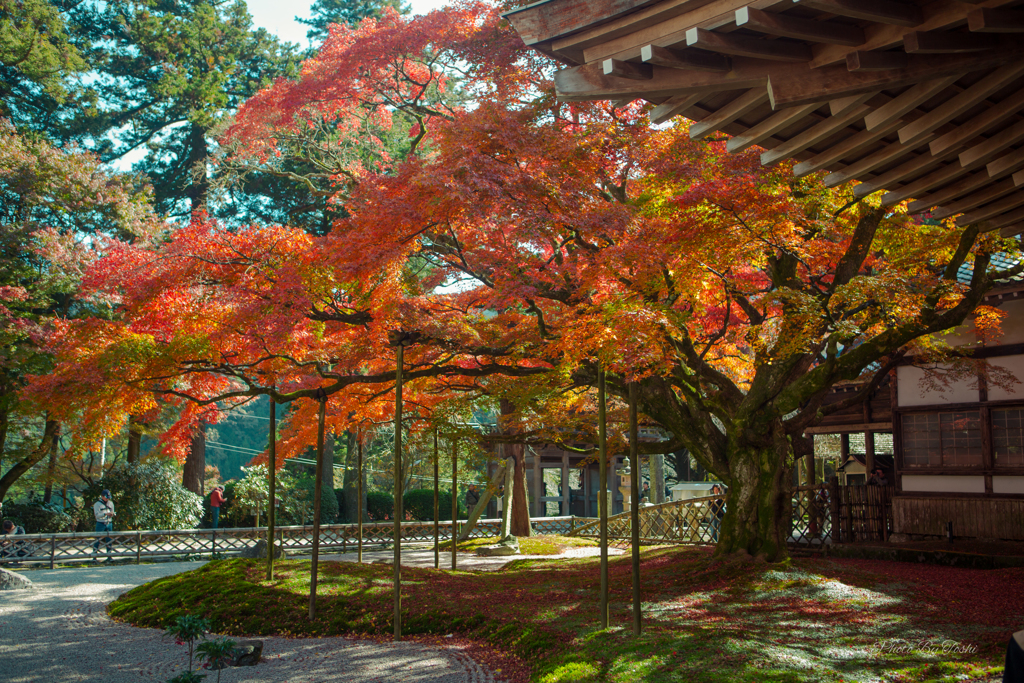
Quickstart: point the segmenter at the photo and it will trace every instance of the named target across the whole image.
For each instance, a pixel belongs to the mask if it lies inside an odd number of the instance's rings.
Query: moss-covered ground
[[[513,681],[571,682],[575,681],[790,682],[834,681],[951,682],[998,675],[1009,633],[1024,627],[1024,568],[984,571],[866,560],[795,559],[782,565],[714,561],[706,548],[661,548],[644,550],[642,566],[644,633],[637,639],[630,633],[630,557],[613,557],[610,563],[613,628],[598,630],[598,559],[519,560],[496,572],[475,573],[403,567],[403,632],[428,639],[450,635],[484,645],[475,655]],[[178,615],[189,613],[209,617],[216,632],[236,635],[391,637],[393,609],[392,566],[321,562],[316,621],[308,621],[309,562],[281,561],[274,581],[266,581],[264,564],[246,560],[212,562],[197,570],[161,579],[130,591],[109,607],[111,617],[141,626],[161,627]]]
[[[559,555],[572,548],[587,547],[596,547],[600,544],[595,540],[586,538],[547,535],[518,538],[521,553],[525,555]],[[474,552],[481,548],[496,544],[501,540],[497,537],[490,537],[486,538],[473,538],[458,542],[457,547],[459,552]],[[451,548],[451,540],[439,544],[440,550],[450,552]]]

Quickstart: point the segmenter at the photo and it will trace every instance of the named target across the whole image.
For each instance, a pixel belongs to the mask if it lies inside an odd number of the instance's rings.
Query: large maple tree
[[[862,398],[912,349],[942,352],[941,333],[976,315],[983,326],[999,317],[978,304],[1000,274],[990,271],[991,254],[1016,246],[971,228],[921,221],[824,188],[816,177],[794,180],[786,166],[764,169],[755,153],[728,155],[723,141],[691,142],[684,125],[654,130],[640,106],[566,105],[553,101],[546,65],[526,51],[487,5],[475,4],[406,21],[391,11],[354,29],[338,27],[296,81],[280,81],[244,106],[230,135],[237,150],[272,168],[280,140],[300,140],[305,130],[330,128],[337,151],[317,148],[347,214],[322,235],[279,226],[228,231],[199,219],[155,253],[127,245],[93,268],[96,291],[120,297],[122,320],[69,325],[61,332],[59,370],[36,388],[63,401],[96,396],[115,370],[126,382],[109,401],[145,401],[153,390],[199,405],[262,394],[301,404],[296,424],[309,428],[318,390],[330,395],[336,430],[352,428],[370,411],[383,416],[395,374],[392,344],[400,337],[416,343],[406,351],[406,375],[425,416],[447,391],[513,398],[517,431],[554,438],[575,426],[558,415],[586,416],[599,367],[607,370],[611,390],[623,399],[635,381],[641,412],[667,429],[705,467],[732,487],[718,552],[784,558],[792,465],[808,426]],[[381,136],[395,132],[396,111],[413,118],[411,153],[391,158]],[[823,405],[830,388],[841,380],[862,380],[864,389],[841,403]],[[456,73],[473,106],[444,96]]]

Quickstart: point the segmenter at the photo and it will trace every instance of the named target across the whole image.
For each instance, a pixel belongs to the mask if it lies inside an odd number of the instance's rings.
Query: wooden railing
[[[641,507],[639,511],[640,539],[642,543],[663,543],[708,544],[717,541],[717,530],[711,510],[711,503],[722,496],[708,496],[678,501],[674,501]],[[608,517],[608,538],[616,540],[629,540],[631,536],[631,513],[629,511]],[[593,538],[599,537],[599,521],[589,521],[573,530],[572,535]]]
[[[174,557],[212,557],[238,553],[266,538],[267,527],[237,528],[89,533],[32,534],[0,537],[0,565],[28,562],[54,565],[89,561],[104,558],[141,560]],[[320,551],[354,551],[358,544],[358,526],[354,524],[320,526]],[[290,552],[312,550],[312,526],[285,526],[274,529],[278,545]],[[401,525],[401,543],[406,544],[434,542],[434,522],[406,522]],[[367,546],[393,543],[394,526],[392,522],[372,522],[363,524],[363,543]],[[572,517],[536,518],[531,521],[535,534],[569,534],[577,521]],[[495,536],[500,532],[500,519],[479,520],[470,534],[471,538]],[[440,540],[449,540],[452,534],[452,522],[439,522],[438,532]]]

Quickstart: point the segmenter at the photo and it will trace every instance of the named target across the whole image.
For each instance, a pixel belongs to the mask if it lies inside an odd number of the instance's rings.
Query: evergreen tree
[[[308,39],[315,44],[322,42],[330,32],[328,28],[331,23],[343,24],[354,28],[364,19],[370,17],[379,17],[385,8],[390,7],[402,14],[409,14],[410,6],[402,0],[315,0],[311,7],[311,17],[307,19],[296,17],[296,21],[307,25],[311,27],[307,34]]]
[[[68,12],[77,3],[69,2],[50,3],[43,0],[0,0],[0,117],[9,118],[19,129],[48,130],[58,127],[64,107],[73,102],[79,109],[88,106],[89,92],[73,81],[73,77],[88,67],[80,49]]]
[[[293,45],[281,43],[263,29],[254,29],[244,1],[227,3],[204,0],[114,0],[94,6],[90,29],[96,42],[89,56],[96,71],[100,103],[98,112],[89,118],[96,150],[107,162],[148,148],[148,153],[133,169],[146,173],[153,183],[157,210],[175,217],[206,207],[210,196],[210,166],[215,146],[216,129],[240,103],[276,77],[292,73],[299,62]]]

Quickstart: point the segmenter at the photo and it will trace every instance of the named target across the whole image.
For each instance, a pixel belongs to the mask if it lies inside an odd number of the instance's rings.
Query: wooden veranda
[[[764,165],[793,158],[797,176],[827,169],[826,185],[833,186],[857,179],[856,197],[883,190],[883,206],[910,199],[910,212],[930,211],[936,219],[962,214],[956,221],[1011,235],[1024,231],[1024,87],[1024,11],[1016,0],[756,0],[545,0],[506,13],[526,44],[567,64],[556,76],[557,95],[561,100],[611,100],[621,104],[640,99],[656,104],[652,117],[657,123],[680,115],[692,120],[690,137],[700,138],[721,130],[732,135],[726,146],[734,153],[759,144]]]

